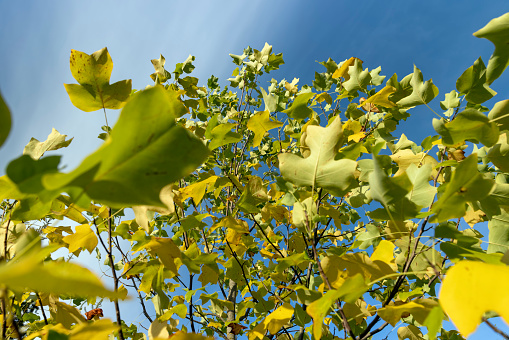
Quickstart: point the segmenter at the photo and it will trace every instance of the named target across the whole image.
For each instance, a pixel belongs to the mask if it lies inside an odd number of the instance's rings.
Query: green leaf
[[[459,218],[464,216],[466,211],[466,202],[472,202],[480,200],[487,196],[490,192],[494,185],[494,181],[490,179],[484,178],[477,168],[477,154],[473,154],[461,161],[452,175],[450,182],[441,186],[442,191],[440,197],[433,206],[431,211],[435,214],[431,219],[432,223],[445,221],[454,218]]]
[[[409,199],[418,206],[423,207],[427,207],[431,205],[433,201],[436,194],[437,189],[429,184],[429,179],[432,173],[432,169],[431,164],[425,164],[419,168],[414,164],[412,164],[407,168],[406,173],[409,179],[412,183],[413,187],[411,191],[408,196]]]
[[[405,339],[412,340],[418,340],[425,339],[422,337],[422,333],[419,328],[413,325],[407,325],[409,326],[405,326],[398,328],[397,332],[398,340],[407,340]]]
[[[11,118],[10,111],[1,94],[0,92],[0,120],[2,123],[0,126],[0,147],[3,145],[9,134],[11,127]]]
[[[440,105],[443,110],[447,110],[444,114],[448,117],[452,116],[454,112],[454,108],[458,107],[460,104],[460,100],[458,94],[454,89],[450,93],[446,93],[445,96],[445,100],[440,102]]]
[[[502,214],[491,217],[493,218],[488,222],[489,234],[489,243],[487,253],[492,253],[497,252],[506,253],[509,249],[509,214],[502,210]]]
[[[278,121],[273,121],[270,119],[270,115],[269,111],[262,111],[253,115],[249,120],[247,124],[248,129],[254,132],[253,147],[259,146],[262,140],[262,139],[266,132],[272,129],[277,128],[284,124]]]
[[[371,75],[368,69],[362,70],[362,61],[355,57],[353,65],[348,67],[348,71],[349,79],[343,83],[343,87],[349,92],[359,91],[366,92],[366,88],[369,84],[371,80]],[[350,58],[348,62],[351,60]],[[343,67],[340,68],[343,69]]]
[[[442,137],[443,145],[454,146],[466,140],[476,142],[476,143],[480,142],[487,146],[492,146],[498,141],[499,129],[495,123],[491,122],[489,118],[480,112],[471,108],[467,108],[466,110],[459,113],[453,121],[447,122],[443,119],[433,119],[433,127]]]
[[[27,289],[43,293],[47,293],[80,297],[93,297],[100,296],[114,298],[115,293],[105,288],[99,279],[91,272],[87,269],[73,263],[58,261],[49,261],[41,264],[38,256],[28,256],[16,261],[12,261],[4,265],[0,265],[0,284],[6,285],[10,289],[21,292]]]
[[[484,27],[473,34],[475,37],[488,39],[495,45],[495,49],[489,61],[487,71],[487,82],[490,84],[501,75],[509,64],[509,12],[497,18],[493,19]]]
[[[489,151],[487,155],[489,160],[498,168],[504,172],[509,172],[509,144],[507,141],[507,133],[502,133],[499,137],[498,141]]]
[[[132,205],[164,206],[159,197],[161,189],[168,184],[181,178],[191,172],[206,159],[208,152],[202,142],[185,128],[175,125],[174,118],[180,116],[187,110],[175,97],[171,97],[159,86],[137,93],[122,111],[117,123],[111,132],[110,138],[96,151],[85,159],[78,168],[67,174],[59,174],[45,175],[44,184],[50,190],[72,190],[77,187],[80,193],[86,193],[90,198],[111,206]]]
[[[280,170],[283,178],[293,183],[298,186],[317,186],[325,189],[338,196],[342,196],[348,192],[353,187],[357,186],[356,173],[357,162],[348,159],[334,160],[335,155],[342,144],[342,137],[343,133],[339,117],[337,117],[328,127],[324,128],[320,126],[308,126],[300,146],[304,148],[309,148],[309,154],[304,158],[294,154],[287,153],[278,155]]]
[[[413,315],[415,320],[421,324],[422,324],[427,317],[429,313],[432,309],[438,305],[436,301],[429,299],[418,299],[403,304],[397,305],[389,305],[378,310],[378,315],[384,320],[388,322],[394,327],[400,320],[403,313],[409,313]]]
[[[277,110],[278,99],[275,95],[271,93],[267,93],[264,88],[260,88],[262,95],[263,101],[265,105],[265,107],[264,111],[273,112]]]
[[[44,142],[40,142],[35,138],[32,137],[29,143],[25,147],[22,154],[27,154],[36,160],[40,159],[46,151],[56,150],[61,148],[66,147],[72,142],[73,138],[66,140],[67,135],[60,134],[57,130],[53,128],[52,131]]]
[[[211,151],[221,146],[233,143],[236,143],[242,140],[242,136],[238,133],[231,131],[232,128],[236,127],[236,124],[230,123],[226,123],[224,124],[220,124],[215,127],[211,130],[211,142],[208,147]]]
[[[507,99],[496,103],[491,110],[488,115],[490,122],[495,122],[501,130],[509,130],[509,99]]]
[[[412,92],[410,95],[403,98],[397,101],[397,105],[401,108],[408,108],[423,104],[427,104],[438,95],[438,89],[433,83],[431,79],[423,83],[423,76],[420,70],[414,65],[414,72],[411,79],[410,84],[412,87]]]
[[[481,58],[480,58],[475,61],[473,65],[466,70],[458,79],[456,83],[456,87],[459,92],[465,94],[465,99],[469,102],[476,104],[480,104],[492,98],[497,93],[490,88],[486,79],[486,68]]]
[[[118,109],[124,106],[131,93],[131,80],[123,80],[110,85],[109,83],[113,65],[111,58],[106,47],[90,55],[76,50],[71,50],[70,65],[72,75],[76,79],[79,84],[64,84],[73,105],[84,111],[89,112],[98,110],[102,108],[113,109]]]
[[[286,113],[290,117],[298,120],[302,120],[306,118],[309,118],[314,111],[307,106],[308,101],[315,95],[313,92],[309,92],[305,93],[301,93],[300,95],[296,96],[291,106],[283,111],[281,112]]]
[[[430,311],[423,324],[425,326],[428,328],[428,336],[429,340],[435,340],[436,336],[439,332],[441,328],[444,317],[444,314],[441,307],[440,306],[436,306]]]

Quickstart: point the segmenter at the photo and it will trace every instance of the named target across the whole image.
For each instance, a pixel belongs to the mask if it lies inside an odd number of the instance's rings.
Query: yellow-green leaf
[[[449,269],[442,283],[439,299],[441,306],[462,335],[466,337],[473,333],[482,320],[483,314],[489,311],[494,311],[504,319],[506,323],[509,323],[509,267],[505,265],[499,265],[470,261],[461,261]]]
[[[279,307],[273,312],[269,315],[260,323],[256,327],[250,331],[248,336],[249,340],[258,339],[263,339],[264,335],[267,330],[272,334],[276,334],[281,328],[289,322],[294,313],[294,309],[289,303],[285,303]]]
[[[65,243],[69,244],[69,252],[74,252],[81,248],[87,249],[90,254],[94,250],[98,243],[97,237],[91,228],[87,223],[82,225],[76,226],[76,232],[73,234],[64,237],[63,240]]]
[[[22,154],[28,154],[34,159],[39,159],[43,156],[46,151],[56,150],[61,148],[66,147],[72,142],[73,138],[66,140],[67,135],[60,134],[57,130],[53,128],[51,133],[48,135],[47,139],[43,142],[38,141],[37,139],[32,137],[29,143],[25,147]]]
[[[386,85],[385,87],[373,95],[371,96],[365,101],[357,106],[358,108],[369,103],[376,105],[383,106],[381,107],[391,108],[396,106],[396,104],[391,101],[390,101],[388,97],[393,93],[396,92],[396,88],[392,87],[393,86]]]
[[[72,75],[76,79],[79,84],[64,84],[72,103],[81,110],[88,112],[95,111],[102,108],[115,109],[122,108],[125,104],[131,93],[131,80],[120,81],[110,85],[109,83],[113,65],[111,58],[106,47],[89,55],[83,52],[71,50],[70,65]]]
[[[153,256],[157,256],[160,260],[163,265],[177,276],[178,270],[177,266],[180,261],[176,262],[177,259],[181,259],[181,253],[179,249],[175,244],[170,238],[153,237],[151,241],[146,244],[143,248],[147,249],[149,253]]]
[[[191,197],[196,205],[199,205],[205,193],[208,186],[210,185],[214,185],[216,181],[219,177],[217,176],[211,176],[201,181],[191,184],[184,188],[180,189],[181,195],[181,200],[183,201],[188,198]]]
[[[272,121],[270,118],[270,111],[261,111],[252,116],[249,120],[247,124],[247,128],[252,131],[253,131],[254,135],[253,142],[253,147],[259,146],[265,133],[270,130],[279,127],[283,125],[283,123],[276,121]]]
[[[349,67],[354,65],[356,58],[362,65],[362,61],[360,59],[353,57],[351,57],[343,62],[339,68],[338,67],[334,73],[333,72],[332,78],[338,78],[342,77],[346,80],[350,79],[349,78],[348,73],[348,69]]]

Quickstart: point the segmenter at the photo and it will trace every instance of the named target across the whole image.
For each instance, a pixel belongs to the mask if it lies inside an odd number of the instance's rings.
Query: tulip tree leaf
[[[380,106],[388,108],[391,108],[397,106],[393,102],[388,99],[388,98],[392,93],[396,92],[396,88],[395,88],[391,86],[385,86],[385,87],[373,95],[371,96],[365,101],[361,104],[357,106],[360,107],[369,103]]]
[[[254,175],[249,181],[238,202],[237,205],[241,210],[247,213],[255,213],[260,211],[258,204],[264,203],[268,201],[267,189],[263,184],[262,179]]]
[[[150,75],[151,79],[156,82],[159,83],[163,83],[167,81],[167,80],[171,78],[171,73],[164,68],[165,63],[165,59],[161,54],[159,59],[154,59],[150,61],[153,65],[156,72]]]
[[[509,144],[507,141],[507,133],[502,133],[499,137],[498,142],[490,150],[487,155],[489,160],[497,167],[501,170],[505,172],[509,172]]]
[[[489,234],[489,243],[487,253],[499,252],[504,253],[509,250],[509,214],[502,210],[502,214],[491,217],[493,218],[488,222]]]
[[[0,147],[1,147],[7,138],[9,134],[11,127],[11,118],[10,111],[1,94],[0,92],[0,121],[2,122],[0,125]]]
[[[249,120],[247,124],[248,129],[254,132],[253,147],[259,146],[265,133],[270,130],[279,127],[284,124],[278,121],[273,121],[270,119],[270,115],[269,111],[261,111],[252,116]]]
[[[454,90],[453,89],[450,93],[446,93],[444,101],[440,101],[440,106],[443,110],[447,110],[444,114],[445,116],[450,117],[454,112],[454,110],[452,110],[460,105],[460,101],[458,93]]]
[[[1,266],[0,267],[0,283],[16,291],[21,291],[28,289],[42,293],[50,293],[58,295],[65,295],[81,297],[89,297],[102,296],[111,298],[115,297],[115,293],[105,288],[99,279],[89,270],[73,263],[58,261],[49,261],[42,264],[39,260],[39,256],[30,256],[24,257],[18,261],[13,261]]]
[[[131,93],[131,80],[125,80],[117,82],[113,84],[109,84],[111,74],[113,67],[113,63],[106,47],[90,55],[76,50],[71,50],[70,64],[71,72],[73,76],[79,84],[64,84],[72,103],[81,110],[88,112],[96,111],[102,108],[113,109],[119,109],[124,106]]]
[[[456,87],[459,92],[465,94],[465,99],[470,102],[476,104],[480,104],[492,98],[497,93],[490,88],[489,87],[486,78],[486,68],[481,58],[480,58],[475,61],[473,65],[466,70],[458,79],[456,83]]]
[[[42,157],[46,151],[56,150],[61,148],[66,147],[72,142],[73,138],[66,140],[67,135],[60,134],[57,130],[53,128],[51,133],[48,135],[47,139],[43,142],[38,141],[37,139],[32,137],[29,143],[25,147],[22,154],[27,154],[36,160]]]
[[[490,41],[495,45],[495,49],[488,63],[487,72],[487,82],[490,84],[501,75],[509,64],[509,12],[499,17],[492,19],[487,25],[473,34],[475,37],[488,39]]]
[[[459,218],[464,216],[466,212],[466,203],[481,200],[489,194],[494,185],[494,181],[483,177],[481,173],[477,170],[477,154],[473,154],[461,161],[452,175],[450,182],[443,185],[440,197],[433,206],[431,211],[436,214],[431,219],[432,222],[441,222],[453,218]]]
[[[410,81],[410,84],[412,88],[412,93],[408,96],[401,99],[397,102],[398,107],[403,108],[408,108],[428,103],[438,95],[438,89],[433,83],[431,79],[423,83],[423,76],[421,71],[414,65],[414,72]]]
[[[207,149],[202,142],[186,129],[176,125],[174,119],[187,110],[176,98],[168,96],[163,88],[158,86],[137,93],[122,111],[117,123],[111,132],[110,137],[99,149],[85,159],[80,166],[70,173],[46,175],[44,182],[47,188],[53,190],[71,190],[77,188],[94,200],[110,205],[139,205],[164,206],[159,197],[161,189],[168,184],[188,174],[204,161],[208,154]]]
[[[220,124],[213,128],[210,133],[211,137],[211,142],[208,149],[213,150],[224,145],[238,142],[242,140],[242,136],[238,133],[231,131],[231,129],[237,125],[232,123],[227,123],[223,124]]]
[[[275,334],[285,325],[289,322],[292,317],[294,313],[294,308],[288,303],[284,303],[282,306],[278,307],[275,311],[270,314],[260,323],[256,326],[250,331],[248,336],[249,340],[259,339],[263,338],[266,331],[268,330],[270,334]]]
[[[507,99],[496,103],[491,110],[488,115],[489,119],[497,124],[501,130],[509,130],[509,99]]]
[[[490,264],[476,261],[476,262],[463,260],[457,263],[447,271],[445,278],[442,282],[439,298],[440,303],[444,311],[449,317],[459,331],[465,338],[475,331],[475,330],[480,323],[485,312],[491,311],[495,312],[504,319],[506,323],[509,323],[509,310],[507,306],[509,302],[509,267],[505,265]]]
[[[76,230],[75,233],[64,237],[63,240],[65,243],[69,244],[69,252],[74,252],[81,248],[88,250],[90,254],[93,252],[98,243],[97,237],[91,228],[87,223],[82,225],[76,226]]]
[[[307,93],[303,93],[295,97],[295,98],[291,106],[282,112],[287,114],[289,117],[300,120],[310,117],[314,111],[307,106],[308,101],[316,94],[309,92]]]
[[[442,140],[444,145],[452,146],[460,143],[466,140],[480,142],[487,146],[492,146],[498,141],[499,129],[495,123],[490,121],[488,117],[475,109],[467,108],[466,110],[459,113],[453,121],[446,123],[444,119],[433,119],[433,128],[442,136]]]
[[[360,91],[365,92],[366,88],[369,84],[371,80],[371,75],[368,69],[362,70],[362,60],[355,58],[354,64],[348,67],[348,71],[349,79],[343,83],[343,87],[349,92]]]
[[[298,186],[317,186],[323,188],[336,195],[341,196],[357,185],[356,176],[356,170],[357,162],[347,159],[333,160],[342,142],[342,137],[343,133],[340,118],[335,118],[333,122],[327,127],[315,126],[309,125],[306,131],[306,135],[301,146],[309,149],[309,154],[304,158],[294,154],[287,153],[278,155],[280,170],[283,178],[293,183]]]

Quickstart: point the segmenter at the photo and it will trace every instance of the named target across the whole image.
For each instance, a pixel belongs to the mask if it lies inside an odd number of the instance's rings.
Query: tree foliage
[[[311,85],[300,85],[298,80],[269,80],[267,75],[285,62],[267,43],[261,50],[246,48],[241,55],[230,55],[236,67],[224,88],[213,75],[203,84],[192,75],[193,55],[168,72],[164,56],[152,60],[154,84],[142,90],[131,90],[130,79],[109,84],[113,63],[106,47],[91,54],[71,51],[71,72],[78,84],[64,85],[74,106],[106,118],[107,109],[123,109],[113,128],[106,121],[99,136],[105,142],[70,173],[61,172],[55,150],[72,146],[72,140],[53,129],[45,142],[32,138],[22,156],[10,162],[0,180],[1,217],[0,280],[2,338],[83,339],[129,339],[207,339],[370,339],[385,329],[396,328],[399,339],[461,339],[472,333],[480,323],[498,315],[509,323],[509,222],[508,99],[487,107],[483,104],[497,94],[489,87],[508,66],[507,31],[509,14],[504,14],[473,35],[491,40],[496,47],[486,67],[481,57],[457,79],[456,88],[446,94],[432,123],[437,134],[416,142],[397,132],[417,105],[426,105],[439,96],[438,88],[416,67],[404,78],[380,76],[381,68],[369,69],[356,56],[338,63],[329,58]],[[82,252],[94,253],[103,262],[104,280],[79,264]],[[0,146],[10,131],[10,111],[0,96]],[[122,300],[138,299],[141,319],[128,320]],[[106,315],[100,306],[112,303],[116,314]],[[458,331],[441,328],[447,317],[454,323]],[[486,221],[490,232],[485,236],[475,227]]]

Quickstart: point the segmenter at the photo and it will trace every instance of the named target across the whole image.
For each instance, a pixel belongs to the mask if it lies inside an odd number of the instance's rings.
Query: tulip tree
[[[399,339],[465,339],[483,322],[505,338],[509,337],[489,319],[499,316],[509,323],[509,99],[485,106],[497,93],[489,87],[509,65],[509,14],[504,14],[473,34],[491,41],[496,48],[487,64],[479,57],[457,80],[456,88],[442,94],[417,66],[405,77],[381,75],[381,68],[368,69],[357,56],[339,62],[326,60],[310,85],[300,85],[299,80],[271,79],[266,75],[284,65],[283,56],[266,43],[261,50],[246,48],[241,55],[230,54],[235,66],[228,86],[221,87],[214,75],[204,82],[190,75],[194,68],[192,55],[169,72],[163,55],[152,61],[155,71],[150,77],[154,83],[142,90],[132,90],[131,80],[109,81],[114,63],[106,47],[92,54],[71,50],[70,70],[77,83],[64,85],[72,104],[96,118],[104,143],[71,171],[62,173],[57,149],[72,148],[72,139],[54,129],[44,142],[32,138],[20,157],[9,162],[0,183],[1,214],[0,279],[2,338],[93,339],[285,339],[377,339],[393,329]],[[437,133],[417,142],[397,132],[418,105],[427,106],[437,117],[430,122]],[[93,252],[104,264],[103,278],[80,265],[80,254]],[[5,101],[0,96],[0,147],[10,131],[11,114]],[[122,300],[137,300],[141,317],[130,321]],[[108,110],[122,110],[114,126],[108,125]],[[441,111],[435,113],[428,103],[440,100]],[[485,222],[490,230],[483,235],[478,228]],[[108,315],[100,307],[109,304],[114,312]],[[449,319],[457,329],[446,325]]]

